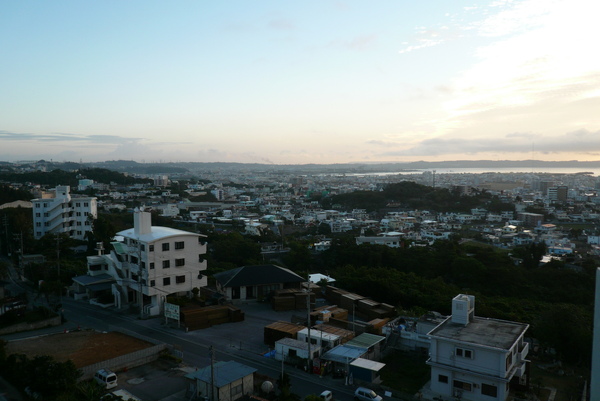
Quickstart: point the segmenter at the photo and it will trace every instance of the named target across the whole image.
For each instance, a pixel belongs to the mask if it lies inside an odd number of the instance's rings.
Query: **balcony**
[[[515,368],[515,371],[514,376],[518,377],[520,378],[524,376],[526,372],[526,362],[522,362],[520,365]]]
[[[529,351],[529,343],[525,342],[519,347],[518,353],[518,357],[517,362],[521,362],[526,361],[527,356]]]

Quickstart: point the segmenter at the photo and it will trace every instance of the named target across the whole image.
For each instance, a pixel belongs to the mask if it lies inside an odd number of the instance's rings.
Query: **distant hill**
[[[576,168],[582,171],[600,168],[600,161],[551,161],[529,160],[462,160],[431,162],[427,161],[407,162],[376,162],[360,163],[356,162],[331,164],[272,164],[250,163],[216,162],[180,162],[158,163],[141,163],[131,160],[116,160],[90,163],[56,162],[42,161],[33,164],[44,164],[47,171],[58,169],[69,171],[75,171],[87,168],[98,168],[133,174],[171,174],[192,175],[202,172],[225,172],[232,171],[267,172],[271,174],[288,174],[292,173],[301,174],[362,174],[380,172],[404,172],[439,169],[452,169],[471,168],[475,169],[514,168],[529,168],[533,169],[554,168]],[[5,168],[11,168],[9,163],[0,162]]]

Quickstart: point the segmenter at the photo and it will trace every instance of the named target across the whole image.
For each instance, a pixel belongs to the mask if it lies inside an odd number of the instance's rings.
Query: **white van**
[[[107,389],[113,388],[117,386],[117,375],[111,371],[107,369],[99,369],[94,375],[94,380],[103,386]]]

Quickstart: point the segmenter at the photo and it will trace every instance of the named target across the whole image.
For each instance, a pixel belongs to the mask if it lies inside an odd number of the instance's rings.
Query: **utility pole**
[[[62,286],[60,270],[60,234],[56,233],[56,244],[57,264],[57,268],[58,280],[61,285],[60,284],[59,299],[59,304],[61,303],[62,299]]]
[[[306,288],[307,294],[307,324],[308,346],[308,354],[307,365],[308,373],[312,375],[312,363],[311,340],[312,342],[311,333],[311,318],[310,311],[311,313],[310,306],[310,276],[307,272],[307,290]]]
[[[141,244],[139,234],[138,236],[137,242],[138,270],[138,274],[139,296],[139,302],[140,314],[139,319],[143,319],[143,303],[142,268],[142,261]]]
[[[211,401],[215,401],[214,394],[215,393],[214,388],[215,383],[214,370],[214,350],[213,345],[209,346],[209,352],[211,364],[211,368],[210,387],[210,396],[209,400]]]

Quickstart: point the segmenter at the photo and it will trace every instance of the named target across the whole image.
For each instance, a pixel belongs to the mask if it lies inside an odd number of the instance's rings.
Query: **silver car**
[[[354,400],[357,401],[382,401],[382,397],[376,394],[374,391],[364,387],[360,387],[355,390],[354,396]]]

